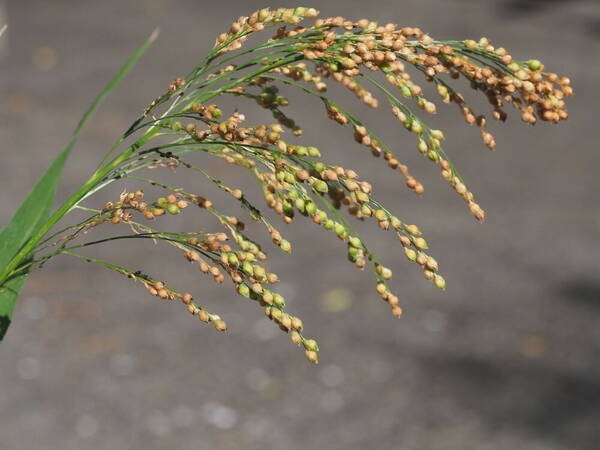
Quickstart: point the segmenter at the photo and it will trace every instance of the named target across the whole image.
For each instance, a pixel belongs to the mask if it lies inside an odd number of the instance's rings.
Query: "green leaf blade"
[[[19,250],[47,218],[51,210],[54,200],[55,191],[67,158],[71,148],[67,148],[56,158],[43,176],[36,184],[25,200],[21,205],[9,223],[0,233],[0,267],[5,267]]]
[[[12,273],[29,257],[37,242],[61,217],[53,217],[49,220],[54,204],[55,194],[66,162],[85,125],[100,106],[111,91],[115,89],[159,35],[156,29],[147,40],[133,53],[94,100],[82,116],[69,141],[36,184],[7,225],[0,233],[0,272],[4,279]],[[14,278],[9,278],[0,287],[0,342],[12,320],[12,315],[18,295],[26,279],[26,275],[20,275]]]
[[[0,288],[0,342],[4,337],[7,330],[11,323],[12,317],[12,312],[16,304],[17,299],[26,279],[26,275],[21,275],[8,281],[2,286]]]

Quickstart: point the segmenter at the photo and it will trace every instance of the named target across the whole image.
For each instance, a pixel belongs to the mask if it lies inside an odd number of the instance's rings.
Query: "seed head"
[[[142,149],[123,164],[123,175],[142,167],[187,170],[203,173],[208,180],[237,200],[255,221],[266,228],[274,244],[288,254],[293,247],[239,189],[233,189],[185,161],[187,149],[199,149],[249,171],[260,182],[266,203],[285,223],[303,219],[301,215],[347,242],[347,257],[358,269],[372,264],[377,279],[376,290],[396,317],[402,314],[398,299],[385,284],[392,278],[392,270],[381,265],[344,218],[343,211],[361,221],[373,216],[381,230],[394,229],[407,259],[420,265],[426,278],[442,289],[446,288],[436,260],[425,253],[427,243],[416,225],[405,223],[377,200],[371,185],[352,170],[329,164],[318,148],[285,141],[283,134],[288,130],[298,137],[303,131],[284,111],[291,98],[279,90],[283,85],[298,86],[298,82],[312,84],[312,91],[325,92],[329,81],[338,83],[369,107],[379,106],[378,91],[390,106],[393,116],[415,136],[417,151],[439,166],[440,174],[465,201],[471,213],[480,221],[486,216],[444,150],[444,132],[432,128],[408,106],[398,100],[399,95],[414,100],[418,108],[430,114],[438,113],[436,104],[425,97],[425,92],[406,68],[414,65],[433,84],[442,102],[455,105],[467,124],[478,127],[483,142],[491,151],[497,146],[494,136],[487,130],[488,118],[474,111],[463,96],[444,79],[467,79],[471,88],[483,94],[490,104],[494,120],[506,121],[508,106],[514,107],[525,123],[558,122],[568,118],[565,101],[573,92],[569,79],[547,71],[539,60],[516,61],[505,48],[493,46],[488,38],[460,41],[439,41],[415,27],[402,27],[361,19],[355,22],[341,17],[320,18],[311,24],[299,24],[303,19],[317,16],[315,8],[297,7],[272,10],[264,8],[234,21],[216,40],[213,56],[239,49],[252,33],[272,27],[276,32],[269,42],[287,45],[286,57],[305,60],[288,63],[273,52],[264,53],[256,68],[265,69],[251,79],[238,71],[247,66],[244,62],[193,72],[190,79],[176,78],[170,82],[167,93],[157,98],[142,115],[166,131],[160,135],[174,135],[172,143],[187,145],[178,149],[161,143],[151,149]],[[220,284],[229,276],[239,294],[256,301],[282,330],[290,333],[292,343],[303,344],[307,360],[318,363],[318,343],[302,336],[303,322],[287,312],[284,297],[266,288],[279,279],[261,265],[268,255],[245,235],[245,224],[236,217],[225,215],[207,198],[152,181],[172,193],[144,203],[144,191],[123,192],[117,201],[110,202],[75,234],[63,237],[66,241],[105,223],[128,224],[134,233],[162,240],[180,250],[188,261],[197,262],[200,271],[211,275]],[[420,196],[425,189],[395,153],[365,124],[320,93],[326,107],[327,117],[349,127],[355,141],[403,175],[407,187]],[[191,201],[215,217],[226,232],[163,233],[137,221],[136,214],[150,220],[169,214],[178,215]],[[179,99],[214,98],[214,94],[253,98],[273,115],[275,123],[245,125],[246,116],[236,109],[230,113],[215,104],[193,102],[187,106],[179,105]],[[211,322],[218,331],[226,331],[226,322],[197,305],[189,293],[180,293],[137,272],[126,275],[142,282],[150,294],[170,301],[179,298],[200,321]],[[226,79],[229,87],[215,91],[198,91],[210,80]],[[389,91],[368,80],[367,71],[382,72],[381,80],[395,87]],[[152,109],[172,99],[173,116],[159,116]],[[323,211],[314,202],[322,200]],[[176,116],[187,123],[169,119]]]

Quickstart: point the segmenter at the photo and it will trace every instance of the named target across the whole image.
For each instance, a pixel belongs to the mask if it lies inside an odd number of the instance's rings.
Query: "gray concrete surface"
[[[222,335],[196,322],[175,305],[160,304],[126,279],[76,261],[60,258],[29,279],[7,338],[0,348],[0,450],[228,449],[537,450],[594,450],[600,448],[600,249],[598,106],[600,4],[596,1],[373,0],[320,2],[322,12],[420,26],[436,37],[459,38],[489,36],[523,59],[535,56],[557,71],[572,76],[576,95],[570,102],[571,120],[559,126],[524,127],[513,115],[504,127],[493,127],[500,147],[493,155],[482,148],[476,130],[466,129],[454,111],[444,108],[436,123],[448,132],[448,148],[489,214],[484,226],[476,224],[429,164],[417,157],[412,139],[378,113],[364,110],[403,154],[427,187],[421,200],[407,192],[398,176],[364,154],[340,128],[314,113],[317,103],[297,102],[291,106],[306,129],[306,142],[318,143],[332,161],[351,161],[399,213],[424,228],[448,282],[448,291],[439,293],[406,262],[391,238],[366,227],[368,239],[393,269],[406,315],[398,322],[374,295],[370,277],[345,264],[344,248],[314,227],[299,221],[286,230],[296,247],[295,258],[271,253],[293,310],[304,318],[309,332],[321,342],[321,365],[311,367],[285,337],[268,326],[257,308],[200,277],[173,254],[144,245],[109,246],[90,253],[160,275],[178,287],[189,289],[229,321],[231,332]],[[0,223],[5,223],[30,185],[66,141],[83,109],[125,58],[159,24],[162,36],[86,131],[69,164],[59,197],[72,191],[139,110],[175,76],[182,74],[211,47],[214,38],[234,17],[266,5],[258,1],[24,1],[6,1],[5,13],[10,27],[0,66],[0,130],[1,156]],[[201,161],[217,175],[251,187],[251,180],[214,160]],[[175,182],[208,191],[209,187],[181,172]],[[99,197],[89,205],[99,205],[109,197]]]

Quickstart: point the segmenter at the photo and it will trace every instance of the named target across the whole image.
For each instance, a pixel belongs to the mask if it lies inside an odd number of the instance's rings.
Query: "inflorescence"
[[[416,28],[377,23],[363,18],[355,22],[342,17],[318,18],[315,8],[262,9],[235,21],[228,31],[218,36],[213,50],[188,76],[172,80],[165,93],[152,102],[117,143],[142,132],[135,142],[112,161],[106,176],[90,194],[119,179],[162,187],[165,196],[146,200],[143,191],[123,192],[118,200],[96,210],[76,205],[92,214],[87,220],[59,231],[41,243],[39,249],[51,252],[29,264],[40,265],[56,254],[70,254],[103,265],[141,283],[151,295],[169,301],[179,300],[189,313],[225,332],[227,324],[220,316],[208,312],[190,293],[177,291],[164,280],[75,253],[75,249],[119,239],[139,238],[165,242],[181,253],[183,259],[220,284],[229,278],[239,294],[257,302],[266,315],[297,344],[302,346],[309,361],[318,363],[318,346],[315,340],[305,337],[303,320],[287,312],[285,299],[274,287],[280,277],[266,268],[267,253],[258,242],[246,235],[242,218],[224,214],[205,196],[136,175],[141,169],[180,169],[201,175],[232,196],[252,219],[262,224],[273,243],[285,252],[292,252],[292,245],[261,211],[247,199],[242,190],[218,180],[186,159],[189,154],[202,151],[248,170],[260,185],[266,203],[286,224],[298,217],[305,217],[346,243],[348,260],[360,269],[371,268],[375,277],[376,290],[395,316],[402,315],[399,299],[391,290],[392,271],[379,262],[347,219],[375,220],[381,230],[395,232],[407,259],[421,267],[424,277],[442,290],[446,284],[418,226],[402,220],[376,199],[372,184],[361,178],[355,169],[328,164],[317,147],[297,144],[294,140],[302,135],[302,128],[283,111],[290,103],[283,90],[296,89],[323,101],[326,117],[352,129],[354,139],[403,175],[407,187],[419,195],[425,189],[393,151],[371,128],[326,95],[328,83],[338,82],[371,108],[384,106],[415,137],[417,150],[439,167],[441,175],[465,201],[470,212],[480,221],[486,216],[444,150],[444,132],[429,127],[416,111],[437,114],[436,102],[426,97],[414,76],[433,84],[441,102],[456,105],[467,124],[478,126],[484,144],[493,151],[497,143],[487,127],[487,116],[475,112],[450,82],[464,77],[472,89],[482,92],[492,106],[491,118],[504,122],[508,105],[516,109],[525,123],[534,124],[539,120],[557,123],[568,118],[564,99],[572,94],[569,79],[547,71],[539,60],[515,61],[505,48],[493,46],[488,40],[438,41]],[[190,212],[192,205],[214,216],[223,228],[213,232],[164,232],[155,225],[170,216]],[[226,115],[213,99],[227,95],[250,99],[273,114],[274,123],[250,125],[240,109]],[[128,227],[128,233],[73,246],[72,241],[105,224]],[[244,51],[243,42],[253,33],[274,28],[276,32],[264,43]],[[169,136],[171,142],[147,146],[151,138]],[[315,19],[311,24],[301,25],[305,19]]]

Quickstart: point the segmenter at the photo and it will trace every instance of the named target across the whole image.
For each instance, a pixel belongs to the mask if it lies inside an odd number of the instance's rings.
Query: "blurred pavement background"
[[[488,214],[484,225],[477,224],[434,169],[415,150],[414,140],[391,121],[386,111],[360,111],[395,145],[427,188],[422,199],[405,190],[400,177],[360,150],[347,131],[324,119],[321,104],[293,96],[289,110],[305,128],[305,142],[318,145],[329,160],[351,162],[403,219],[420,224],[448,282],[447,292],[438,291],[404,260],[399,244],[370,227],[364,227],[372,246],[395,272],[395,285],[406,314],[395,320],[374,294],[371,275],[359,273],[346,263],[344,246],[304,220],[285,229],[296,250],[293,258],[271,250],[271,264],[284,280],[280,289],[321,346],[321,363],[315,367],[247,301],[201,277],[175,254],[136,243],[90,250],[92,254],[166,278],[174,286],[190,290],[229,322],[230,332],[221,334],[191,319],[179,306],[159,303],[127,279],[78,261],[57,259],[29,279],[0,353],[0,450],[246,449],[251,450],[345,449],[414,450],[595,450],[600,448],[600,232],[598,122],[600,63],[600,4],[595,0],[473,0],[335,1],[316,3],[324,15],[342,15],[420,27],[438,38],[459,39],[487,36],[520,59],[539,58],[551,69],[572,78],[576,96],[569,101],[571,120],[558,126],[525,127],[513,113],[505,126],[492,125],[499,147],[493,155],[481,145],[477,130],[466,128],[454,109],[442,106],[434,122],[448,135],[448,149]],[[0,40],[0,128],[1,156],[0,224],[5,224],[29,188],[68,139],[83,110],[130,53],[158,25],[162,35],[114,95],[109,98],[75,149],[60,190],[60,199],[76,188],[130,121],[173,77],[184,74],[236,17],[264,6],[299,6],[289,1],[268,5],[259,1],[210,2],[186,0],[102,1],[1,1],[0,24],[9,23],[8,34]],[[256,200],[259,192],[247,175],[206,157],[202,163],[215,175],[248,188]],[[179,171],[175,182],[209,191],[209,187]],[[235,214],[236,206],[212,188],[210,195]],[[112,197],[100,196],[88,204],[96,207]],[[244,113],[257,110],[253,105],[239,101]]]

